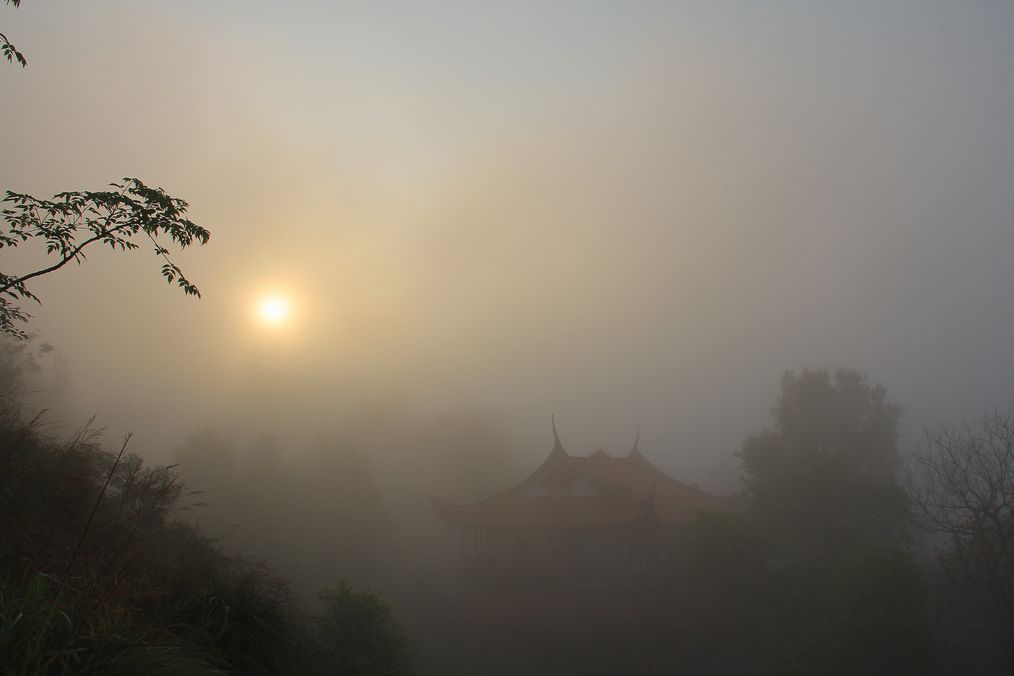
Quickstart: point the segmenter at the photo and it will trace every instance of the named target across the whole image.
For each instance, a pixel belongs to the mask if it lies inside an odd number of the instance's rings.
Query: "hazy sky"
[[[783,369],[849,366],[866,372],[905,407],[905,443],[915,442],[919,428],[1014,403],[1014,2],[502,2],[339,3],[335,2],[25,0],[21,9],[0,8],[0,26],[29,58],[29,68],[1,68],[0,187],[45,194],[133,175],[192,202],[191,216],[214,233],[210,245],[178,258],[205,295],[198,303],[165,286],[152,256],[95,254],[86,265],[39,281],[36,329],[68,359],[77,414],[99,411],[113,429],[134,428],[153,449],[171,446],[194,425],[222,421],[255,429],[306,422],[327,429],[335,409],[364,398],[396,399],[425,413],[465,409],[498,415],[532,459],[549,449],[548,418],[554,412],[570,451],[625,450],[640,422],[644,450],[678,478],[716,485],[733,473],[733,454],[746,434],[766,422]],[[280,332],[257,324],[252,307],[270,290],[290,295],[295,316]]]

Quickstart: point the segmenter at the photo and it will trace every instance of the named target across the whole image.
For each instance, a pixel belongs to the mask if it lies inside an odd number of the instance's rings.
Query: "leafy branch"
[[[15,47],[4,34],[0,31],[0,53],[7,59],[10,64],[16,61],[23,67],[27,67],[27,60],[22,53],[15,48]],[[20,0],[6,0],[6,3],[12,5],[16,8],[20,6]]]
[[[26,286],[30,280],[56,271],[71,262],[80,263],[86,260],[85,249],[97,242],[122,251],[140,248],[134,239],[143,233],[154,245],[154,252],[163,262],[161,273],[168,283],[175,283],[185,294],[200,297],[199,290],[173,261],[163,241],[168,238],[181,250],[196,244],[207,244],[211,233],[187,218],[188,203],[167,194],[164,190],[147,186],[137,178],[124,178],[121,182],[109,184],[115,190],[61,192],[46,200],[7,190],[2,203],[11,205],[1,211],[5,226],[0,229],[0,248],[15,248],[32,240],[44,240],[47,254],[58,257],[56,263],[19,275],[0,272],[0,332],[24,339],[25,333],[17,327],[31,317],[16,303],[26,300],[41,302]]]

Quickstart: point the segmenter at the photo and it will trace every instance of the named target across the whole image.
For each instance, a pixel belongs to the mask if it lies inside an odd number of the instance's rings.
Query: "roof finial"
[[[552,429],[554,440],[554,451],[562,451],[563,449],[561,441],[557,432],[555,421],[555,414],[551,415],[552,425]]]
[[[634,442],[629,455],[634,456],[639,454],[639,447],[640,427],[638,423],[636,430],[636,433]]]

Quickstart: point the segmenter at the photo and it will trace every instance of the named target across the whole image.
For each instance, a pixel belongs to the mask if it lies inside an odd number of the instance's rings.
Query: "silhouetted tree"
[[[740,454],[746,491],[742,513],[736,519],[718,518],[701,522],[697,542],[696,569],[713,591],[709,602],[726,605],[725,621],[718,620],[714,629],[742,633],[742,639],[723,638],[749,652],[737,659],[723,656],[725,671],[783,675],[924,674],[929,670],[927,632],[924,625],[923,578],[905,541],[909,509],[904,492],[895,477],[898,466],[896,443],[900,408],[888,400],[882,387],[869,385],[865,377],[854,370],[806,370],[784,374],[772,426],[748,437]]]
[[[800,373],[788,372],[782,377],[780,397],[773,410],[774,426],[755,433],[745,441],[740,456],[751,517],[764,530],[772,543],[781,546],[784,557],[834,556],[870,540],[892,543],[903,531],[908,513],[907,496],[895,477],[900,464],[897,451],[897,428],[901,408],[888,400],[883,386],[870,386],[865,376],[853,370],[840,369],[835,372],[803,369]]]
[[[959,620],[972,634],[993,644],[1006,661],[1008,673],[1014,674],[1014,423],[1009,415],[994,411],[975,424],[967,424],[960,428],[946,427],[928,431],[922,449],[913,457],[910,488],[921,526],[942,538],[938,559],[951,597],[960,612]]]

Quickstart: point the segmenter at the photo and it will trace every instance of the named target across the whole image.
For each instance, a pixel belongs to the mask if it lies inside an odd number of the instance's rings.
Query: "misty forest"
[[[2,0],[0,17],[0,675],[697,676],[1014,676],[1014,4],[1001,0],[957,2],[434,2]]]

